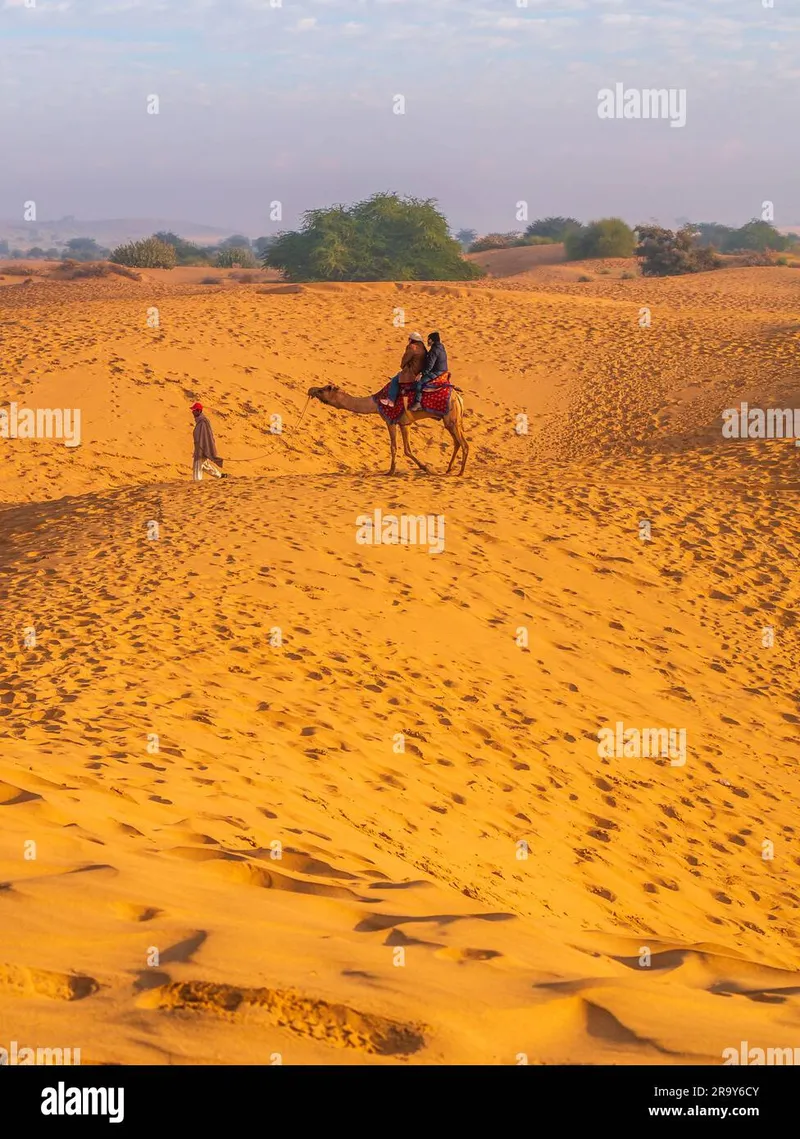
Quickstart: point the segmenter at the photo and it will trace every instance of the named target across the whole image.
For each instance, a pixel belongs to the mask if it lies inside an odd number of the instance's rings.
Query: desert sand
[[[80,1047],[83,1063],[418,1064],[720,1064],[726,1047],[800,1047],[800,851],[798,847],[798,450],[792,441],[724,441],[719,416],[730,405],[799,406],[800,273],[788,268],[731,270],[676,280],[621,279],[622,265],[578,284],[573,267],[519,262],[507,275],[469,285],[211,286],[154,272],[139,280],[0,282],[4,388],[0,403],[82,410],[82,443],[0,439],[0,600],[0,1045]],[[441,328],[466,405],[471,457],[464,479],[426,476],[401,457],[399,477],[388,479],[388,434],[378,417],[355,417],[311,403],[298,429],[308,387],[331,382],[361,396],[378,390],[397,366],[405,337],[407,329]],[[356,518],[373,512],[444,515],[446,548],[356,544]],[[686,730],[686,765],[663,758],[599,757],[598,730],[619,723]],[[190,402],[204,402],[231,478],[192,484]],[[412,433],[419,456],[442,472],[450,440],[430,422]]]

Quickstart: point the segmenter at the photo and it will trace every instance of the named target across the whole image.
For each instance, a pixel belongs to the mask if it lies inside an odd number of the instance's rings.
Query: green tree
[[[271,236],[262,236],[255,239],[252,243],[252,247],[254,252],[259,259],[263,259],[266,252],[271,248],[277,238],[273,235]]]
[[[544,218],[537,219],[529,225],[525,231],[525,237],[538,237],[549,238],[556,242],[564,242],[568,233],[576,232],[582,229],[582,225],[576,218],[556,216],[549,216]]]
[[[762,252],[770,250],[781,251],[787,248],[788,243],[787,238],[780,234],[774,226],[769,223],[759,219],[754,218],[738,230],[734,230],[730,235],[727,247],[729,251],[736,250],[744,250]]]
[[[69,259],[77,261],[93,261],[107,259],[109,250],[99,245],[94,238],[78,237],[69,240],[62,255],[64,259]]]
[[[219,243],[219,248],[239,248],[251,249],[251,243],[249,238],[240,234],[235,234],[223,240]]]
[[[463,259],[458,242],[450,236],[446,220],[433,199],[421,199],[389,193],[379,193],[348,208],[342,205],[308,211],[303,215],[301,229],[280,234],[263,258],[265,267],[281,269],[289,281],[337,280],[342,281],[405,280],[463,280],[481,276],[480,268]]]
[[[607,218],[592,222],[578,230],[567,233],[565,240],[565,249],[567,260],[575,260],[632,257],[636,246],[636,237],[633,231],[621,218]]]
[[[478,233],[475,229],[463,228],[455,233],[455,240],[459,242],[463,250],[467,250],[478,238]]]
[[[696,235],[697,244],[701,246],[712,246],[720,251],[725,251],[728,247],[731,237],[736,231],[731,227],[718,223],[707,223],[692,224],[691,228]]]
[[[153,236],[146,239],[119,246],[111,254],[109,259],[114,263],[134,268],[156,268],[173,269],[176,264],[175,247]]]

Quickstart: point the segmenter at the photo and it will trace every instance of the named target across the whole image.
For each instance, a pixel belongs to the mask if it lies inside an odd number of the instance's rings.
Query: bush
[[[249,248],[237,247],[221,247],[214,260],[215,267],[222,268],[254,268],[258,265],[252,252]]]
[[[783,256],[777,258],[776,265],[783,267],[788,266],[789,262],[787,257]]]
[[[256,272],[248,271],[241,271],[239,272],[233,272],[229,274],[230,278],[240,283],[247,284],[253,283],[258,279],[258,275]]]
[[[581,275],[578,279],[578,283],[587,283],[593,281],[593,277],[585,275]]]
[[[632,256],[636,245],[636,238],[634,232],[625,222],[618,218],[609,218],[591,222],[587,226],[567,233],[565,239],[566,260],[578,260],[608,258],[622,258]]]
[[[177,266],[203,266],[211,264],[212,259],[205,250],[193,243],[185,240],[170,231],[159,231],[153,237],[174,248]]]
[[[543,238],[555,243],[564,242],[568,233],[579,231],[583,227],[577,219],[569,217],[552,216],[536,220],[529,225],[525,231],[525,238],[534,236]]]
[[[484,275],[479,267],[463,259],[458,242],[449,235],[447,222],[433,200],[379,193],[349,208],[339,206],[305,212],[300,230],[281,233],[263,258],[264,267],[283,270],[285,280],[292,281],[467,280]]]
[[[473,253],[499,249],[510,248],[520,244],[522,237],[521,233],[516,231],[505,233],[492,233],[482,236],[469,247],[469,252]]]
[[[721,261],[713,247],[699,245],[694,227],[686,226],[676,232],[653,225],[638,226],[639,240],[636,250],[643,276],[672,276],[712,270],[720,267]]]
[[[140,268],[173,269],[176,264],[176,252],[173,246],[154,237],[118,246],[109,257],[112,262],[134,268]]]
[[[637,276],[633,273],[625,271],[621,275],[620,279],[627,280],[632,280]]]
[[[200,282],[202,284],[214,285],[223,283],[223,278],[216,276],[207,276],[202,278]]]

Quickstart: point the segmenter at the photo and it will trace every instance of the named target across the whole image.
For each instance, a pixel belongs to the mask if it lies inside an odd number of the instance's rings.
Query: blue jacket
[[[421,379],[426,381],[436,377],[449,370],[446,351],[443,344],[440,342],[433,345],[433,347],[427,352],[423,372]]]

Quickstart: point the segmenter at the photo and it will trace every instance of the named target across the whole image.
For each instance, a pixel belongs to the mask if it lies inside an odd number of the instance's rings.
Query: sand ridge
[[[84,408],[85,444],[71,453],[55,441],[19,441],[4,464],[0,597],[4,614],[0,693],[0,1022],[10,1040],[81,1046],[84,1062],[411,1063],[718,1063],[726,1046],[795,1047],[798,1034],[797,666],[797,452],[790,440],[721,446],[717,418],[730,403],[792,397],[798,345],[797,295],[790,270],[733,270],[678,282],[608,281],[608,296],[501,287],[377,286],[260,294],[248,287],[213,294],[134,282],[38,283],[3,306],[4,340],[13,331],[5,399]],[[381,422],[311,406],[299,432],[293,429],[311,383],[333,382],[364,395],[392,371],[399,343],[391,315],[403,305],[408,325],[449,329],[451,360],[466,397],[472,457],[464,480],[429,478],[407,467],[387,480],[388,448]],[[617,722],[685,728],[688,761],[598,757],[597,730]],[[375,511],[446,517],[446,549],[357,545],[357,517]],[[206,402],[223,454],[246,459],[226,482],[189,483],[190,399]],[[417,452],[442,471],[449,446],[436,425],[416,430]],[[376,364],[369,372],[353,346],[366,341]],[[654,321],[643,330],[638,312],[649,298]],[[160,328],[145,324],[150,303],[159,306]],[[518,414],[529,415],[529,435],[515,433]],[[287,430],[269,433],[274,413]]]

